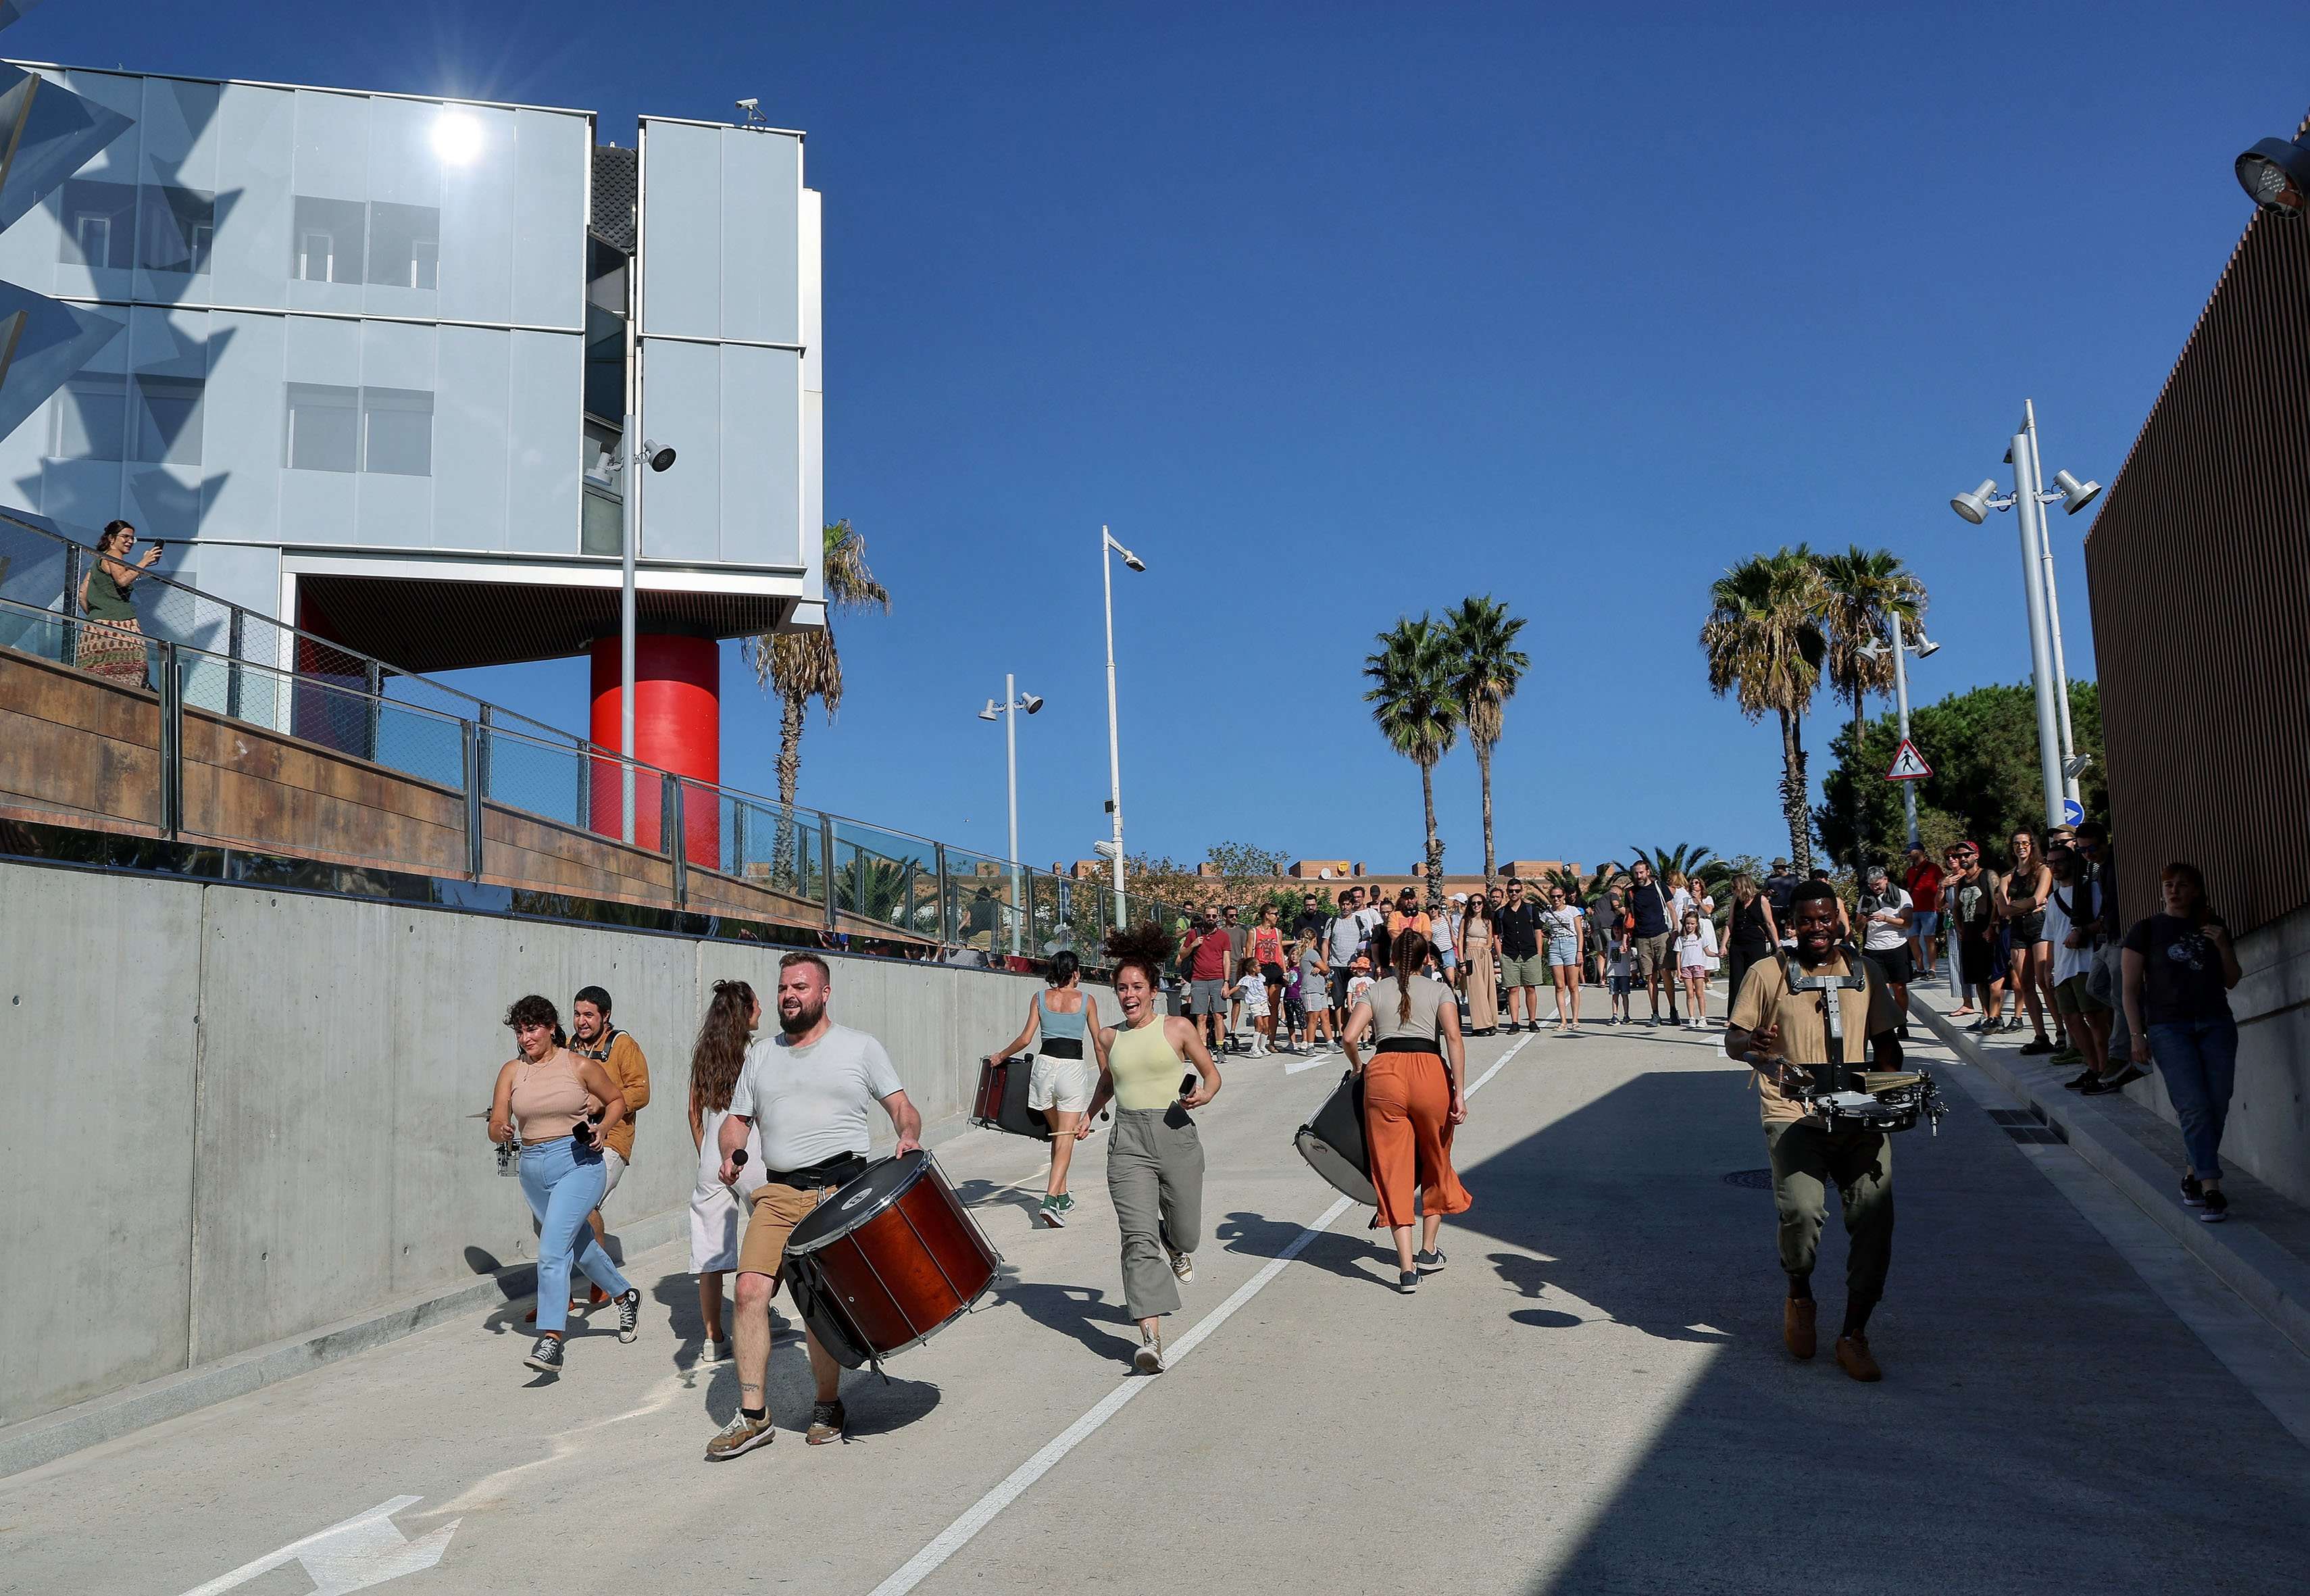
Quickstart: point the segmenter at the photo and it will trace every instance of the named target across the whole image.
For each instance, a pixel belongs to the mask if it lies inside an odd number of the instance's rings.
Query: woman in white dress
[[[699,1170],[690,1201],[691,1268],[698,1276],[699,1301],[706,1334],[704,1362],[722,1362],[731,1357],[723,1318],[723,1275],[736,1268],[744,1214],[742,1200],[763,1181],[758,1132],[749,1132],[736,1190],[720,1181],[722,1156],[717,1137],[761,1011],[754,990],[744,981],[718,981],[692,1049],[688,1115],[699,1157]]]

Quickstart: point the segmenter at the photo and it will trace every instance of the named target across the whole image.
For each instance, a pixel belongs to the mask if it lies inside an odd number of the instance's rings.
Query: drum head
[[[889,1158],[870,1166],[862,1175],[838,1189],[795,1226],[787,1242],[787,1252],[807,1253],[867,1222],[886,1209],[921,1176],[927,1166],[928,1153],[919,1149],[905,1155]]]
[[[1314,1171],[1340,1193],[1359,1204],[1370,1206],[1376,1204],[1376,1193],[1364,1168],[1325,1141],[1312,1126],[1303,1126],[1295,1137],[1298,1149]]]

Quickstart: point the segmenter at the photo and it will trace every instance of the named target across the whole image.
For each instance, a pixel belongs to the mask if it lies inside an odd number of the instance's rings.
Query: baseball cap
[[[1469,896],[1465,891],[1461,892],[1455,892],[1450,895],[1450,901],[1456,903],[1463,903],[1467,901]]]

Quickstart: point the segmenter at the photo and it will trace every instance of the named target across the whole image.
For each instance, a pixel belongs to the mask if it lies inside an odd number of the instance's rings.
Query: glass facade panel
[[[148,271],[206,275],[209,272],[215,227],[215,196],[200,191],[162,186],[141,188],[139,264]]]
[[[126,378],[117,375],[85,372],[73,378],[53,402],[49,457],[65,460],[83,459],[119,461],[124,458],[127,412]]]
[[[364,436],[363,471],[410,476],[431,475],[431,443],[434,396],[430,392],[395,388],[365,387],[361,390]]]
[[[57,258],[62,262],[95,267],[126,268],[131,266],[135,244],[136,188],[131,185],[85,179],[65,181],[59,192],[60,232]]]
[[[367,281],[371,283],[424,290],[437,290],[440,246],[440,211],[436,207],[376,202],[371,204]]]
[[[360,203],[296,195],[292,228],[291,276],[302,281],[355,284],[362,282],[365,254],[366,208]]]
[[[143,462],[198,464],[201,458],[203,382],[196,379],[149,376],[138,377],[136,459]]]
[[[358,468],[360,392],[356,387],[290,382],[286,386],[286,421],[283,464],[288,469],[351,473]]]

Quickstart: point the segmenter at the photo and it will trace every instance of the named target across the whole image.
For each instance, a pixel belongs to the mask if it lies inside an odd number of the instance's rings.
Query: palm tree
[[[1501,737],[1504,707],[1530,665],[1529,657],[1513,646],[1525,620],[1489,596],[1469,595],[1446,620],[1457,661],[1454,691],[1480,767],[1482,798],[1483,879],[1489,888],[1495,870],[1491,768],[1492,750]]]
[[[1681,873],[1713,898],[1723,894],[1736,871],[1707,846],[1680,842],[1672,847],[1632,847],[1632,855],[1651,864],[1655,880],[1665,883],[1672,873]],[[1720,917],[1726,910],[1726,905],[1719,904]]]
[[[1818,558],[1823,596],[1822,617],[1828,634],[1827,672],[1834,686],[1850,699],[1854,711],[1856,757],[1863,744],[1861,728],[1866,693],[1889,691],[1893,684],[1893,657],[1886,645],[1889,627],[1898,617],[1905,629],[1922,622],[1926,596],[1923,584],[1890,551],[1865,551],[1856,544],[1842,554],[1824,554]],[[1856,880],[1865,868],[1868,844],[1858,810],[1863,785],[1854,782]]]
[[[830,724],[839,707],[843,690],[842,671],[832,623],[836,614],[875,609],[890,612],[890,596],[866,565],[864,539],[846,518],[822,527],[823,585],[827,612],[825,624],[812,629],[760,635],[747,639],[743,647],[761,688],[775,691],[782,701],[781,742],[777,770],[781,814],[774,871],[785,873],[793,860],[795,839],[792,812],[798,785],[801,742],[807,703],[818,698]]]
[[[1811,869],[1809,792],[1802,721],[1816,690],[1828,646],[1821,618],[1825,600],[1818,563],[1806,545],[1756,555],[1728,569],[1711,587],[1711,609],[1698,638],[1706,657],[1710,687],[1720,696],[1731,695],[1750,721],[1773,712],[1779,720],[1785,764],[1780,791],[1793,859],[1800,870]]]
[[[1373,717],[1394,750],[1417,763],[1421,774],[1426,843],[1427,895],[1431,913],[1442,903],[1441,864],[1443,847],[1437,832],[1432,778],[1435,767],[1452,749],[1461,725],[1461,707],[1455,690],[1457,661],[1450,630],[1424,613],[1417,621],[1403,618],[1392,630],[1378,635],[1379,650],[1367,656],[1364,673],[1374,684],[1363,698],[1374,706]]]

